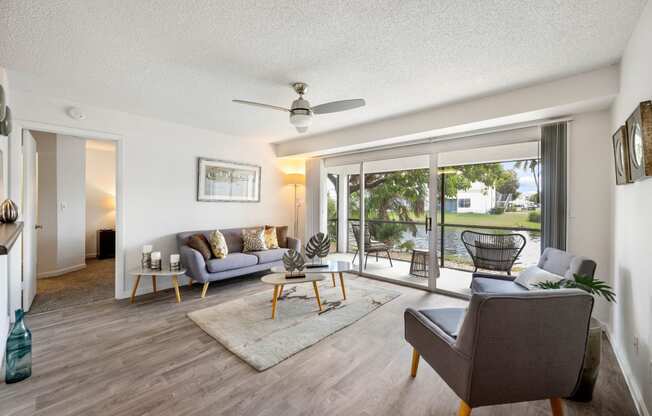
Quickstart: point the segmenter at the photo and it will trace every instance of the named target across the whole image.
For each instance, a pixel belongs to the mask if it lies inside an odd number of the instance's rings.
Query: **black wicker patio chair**
[[[511,268],[525,246],[526,240],[524,236],[520,234],[487,234],[466,230],[461,233],[461,239],[473,261],[475,270],[482,269],[508,273],[506,274],[511,276]]]

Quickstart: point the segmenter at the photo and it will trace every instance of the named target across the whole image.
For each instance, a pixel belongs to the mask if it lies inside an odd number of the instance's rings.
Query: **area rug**
[[[352,324],[381,306],[399,296],[399,292],[386,289],[356,280],[346,280],[347,300],[343,300],[340,285],[333,287],[330,278],[319,283],[319,288],[323,311],[319,313],[313,289],[311,284],[286,285],[278,301],[275,320],[271,320],[272,287],[268,290],[215,306],[189,313],[188,317],[206,332],[243,360],[259,371],[263,371],[273,366],[330,335]]]

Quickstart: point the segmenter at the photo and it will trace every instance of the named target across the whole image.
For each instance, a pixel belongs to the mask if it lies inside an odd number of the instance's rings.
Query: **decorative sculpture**
[[[0,222],[5,223],[13,223],[17,220],[18,216],[18,207],[11,199],[7,199],[0,204]]]
[[[330,240],[328,234],[320,232],[315,235],[311,237],[307,244],[305,249],[306,255],[309,259],[313,260],[314,257],[319,257],[320,260],[328,256],[330,249]]]
[[[286,272],[286,278],[300,278],[305,276],[305,273],[302,272],[305,265],[305,261],[300,253],[290,248],[284,255],[282,259]]]

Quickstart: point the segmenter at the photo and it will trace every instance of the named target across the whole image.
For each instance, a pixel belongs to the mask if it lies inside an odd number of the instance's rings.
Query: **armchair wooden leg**
[[[392,259],[390,253],[388,249],[387,252],[387,256],[389,260],[390,264],[390,267],[393,267]]]
[[[414,347],[413,349],[412,357],[411,372],[411,376],[416,378],[420,357],[420,356],[418,352]]]
[[[468,404],[463,401],[461,401],[458,413],[458,416],[467,416],[471,415],[471,411],[472,409]]]
[[[206,295],[207,290],[209,286],[209,282],[205,282],[203,286],[201,294],[201,298],[204,298]]]
[[[564,414],[562,404],[562,402],[560,398],[552,398],[551,397],[550,402],[552,413],[553,416],[563,416]]]

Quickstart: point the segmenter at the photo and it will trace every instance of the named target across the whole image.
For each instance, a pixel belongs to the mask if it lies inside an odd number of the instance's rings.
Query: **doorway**
[[[115,264],[116,242],[115,234],[116,206],[116,143],[109,140],[100,140],[37,130],[24,130],[23,145],[24,170],[23,191],[27,233],[31,232],[32,227],[28,227],[29,217],[33,216],[33,237],[27,236],[24,244],[31,244],[30,250],[25,250],[24,269],[24,281],[34,282],[35,297],[31,305],[24,298],[24,307],[33,314],[113,298],[115,294]]]

